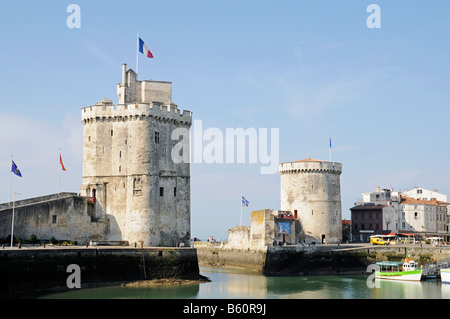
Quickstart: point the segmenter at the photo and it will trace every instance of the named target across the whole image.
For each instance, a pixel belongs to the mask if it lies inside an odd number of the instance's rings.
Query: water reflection
[[[267,298],[267,278],[257,273],[240,270],[223,268],[203,267],[201,269],[201,273],[211,279],[211,282],[201,284],[197,298],[203,299],[208,298],[212,299],[223,298],[235,299],[244,298],[253,298],[257,299],[262,298]]]
[[[41,299],[181,299],[196,298],[199,291],[199,284],[185,284],[181,285],[165,285],[146,287],[132,287],[120,286],[95,288],[75,290],[53,294],[41,297]]]
[[[414,282],[402,281],[380,280],[380,289],[373,289],[374,298],[391,299],[446,299],[450,298],[450,290],[443,284],[439,281],[430,281]]]
[[[44,298],[99,299],[122,298],[139,299],[143,298],[152,299],[188,299],[192,298],[205,299],[241,299],[245,298],[262,299],[405,299],[421,299],[425,298],[438,299],[450,299],[450,284],[443,284],[439,281],[425,282],[406,282],[379,280],[380,288],[368,288],[366,275],[354,276],[263,276],[261,274],[231,269],[207,267],[201,267],[201,273],[210,278],[211,282],[196,284],[187,284],[179,285],[140,287],[115,287],[75,290],[63,293],[50,295]]]

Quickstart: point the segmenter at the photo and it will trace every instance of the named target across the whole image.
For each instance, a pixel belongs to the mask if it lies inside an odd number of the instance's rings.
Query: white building
[[[373,235],[387,233],[401,233],[411,235],[411,234],[425,236],[438,236],[447,241],[449,234],[449,229],[448,229],[450,205],[447,201],[447,196],[438,192],[416,187],[414,189],[402,192],[396,192],[391,189],[382,189],[378,186],[374,192],[362,194],[362,201],[355,203],[355,207],[351,208],[352,214],[352,234],[353,238],[361,238],[360,232],[368,233],[369,232]],[[381,217],[377,219],[363,218],[363,214],[373,214],[374,209],[381,211]]]
[[[433,199],[434,197],[437,201],[446,202],[447,202],[447,195],[442,194],[437,191],[438,190],[433,190],[433,191],[418,187],[414,187],[416,188],[402,192],[402,195],[408,197],[416,199],[429,200]]]

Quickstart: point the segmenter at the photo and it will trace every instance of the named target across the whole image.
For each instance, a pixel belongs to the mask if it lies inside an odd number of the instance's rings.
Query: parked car
[[[374,245],[389,245],[389,242],[378,237],[371,237],[370,239],[370,243]]]

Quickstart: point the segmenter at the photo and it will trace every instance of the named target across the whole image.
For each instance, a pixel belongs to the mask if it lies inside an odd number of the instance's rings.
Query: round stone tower
[[[299,241],[305,240],[308,242],[314,240],[318,243],[337,243],[341,241],[342,235],[342,215],[341,206],[340,175],[342,171],[342,164],[340,163],[323,161],[314,159],[306,159],[298,161],[283,163],[279,164],[279,170],[281,182],[281,210],[291,211],[300,223]]]

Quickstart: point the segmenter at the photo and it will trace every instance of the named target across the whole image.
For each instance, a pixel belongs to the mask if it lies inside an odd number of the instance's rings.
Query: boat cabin
[[[376,262],[376,263],[380,268],[380,272],[392,272],[411,271],[418,270],[418,263],[412,260],[406,258],[405,262],[401,262],[387,261]]]

